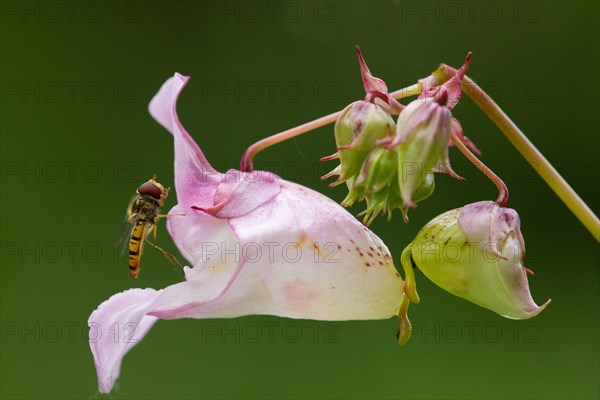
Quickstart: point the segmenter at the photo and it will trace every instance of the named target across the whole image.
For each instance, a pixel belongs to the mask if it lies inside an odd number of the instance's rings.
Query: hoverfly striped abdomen
[[[148,227],[146,222],[141,220],[136,222],[131,234],[129,244],[129,266],[130,274],[133,279],[137,279],[141,266],[141,255],[143,246],[143,242],[147,234]]]

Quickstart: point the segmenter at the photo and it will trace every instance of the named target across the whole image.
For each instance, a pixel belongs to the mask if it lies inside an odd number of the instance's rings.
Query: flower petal
[[[187,318],[221,318],[255,314],[268,314],[288,317],[324,320],[383,319],[397,315],[402,299],[403,283],[383,242],[335,202],[316,192],[298,185],[280,180],[281,192],[272,200],[237,218],[217,219],[200,211],[182,218],[170,218],[169,229],[177,245],[194,264],[193,268],[185,267],[186,281],[166,288],[158,292],[151,290],[131,290],[112,297],[93,313],[89,320],[104,332],[116,323],[140,324],[140,338],[148,330],[153,317],[164,319]],[[103,339],[92,346],[98,372],[101,392],[109,392],[118,376],[122,358],[133,345]]]
[[[201,207],[211,207],[213,198],[219,182],[220,174],[215,171],[205,157],[201,150],[181,124],[176,111],[176,103],[180,93],[190,78],[176,73],[173,77],[168,79],[150,102],[149,111],[154,118],[174,136],[175,146],[175,169],[177,173],[175,179],[175,185],[179,203],[185,206],[195,205]]]
[[[173,217],[168,219],[167,226],[169,232],[174,242],[184,257],[193,265],[197,264],[196,260],[200,260],[206,257],[210,257],[216,254],[215,243],[219,244],[234,241],[235,236],[227,219],[219,219],[199,210],[186,210],[186,217]],[[181,205],[177,205],[170,210],[169,214],[181,214],[184,210]]]
[[[138,329],[131,336],[139,341],[157,319],[194,318],[220,318],[256,314],[268,314],[289,317],[325,320],[378,319],[388,318],[397,314],[403,297],[403,283],[383,242],[338,204],[319,193],[284,180],[271,173],[260,171],[249,173],[230,171],[226,174],[219,174],[207,163],[200,150],[177,120],[175,102],[187,79],[177,74],[165,83],[150,105],[151,114],[175,136],[175,178],[179,204],[171,210],[172,214],[186,214],[168,219],[168,229],[177,246],[194,268],[184,267],[186,280],[158,291],[152,289],[127,291],[112,297],[101,305],[90,317],[90,327],[106,332],[113,326],[127,325]],[[91,345],[102,393],[110,392],[119,374],[122,358],[135,343],[112,341],[110,337],[103,336]]]
[[[271,173],[263,171],[243,172],[235,170],[231,170],[222,176],[221,183],[218,187],[213,201],[215,206],[205,208],[193,206],[193,208],[201,210],[218,218],[231,218],[243,215],[255,209],[275,196],[280,191],[280,187],[277,177]]]
[[[281,181],[282,189],[276,200],[242,217],[230,220],[230,224],[243,246],[256,245],[256,238],[260,238],[264,259],[245,267],[255,269],[263,262],[261,278],[271,295],[270,314],[299,318],[338,320],[388,318],[397,312],[402,292],[402,281],[397,273],[388,250],[381,240],[336,203],[324,196],[307,188],[285,181]],[[270,254],[266,253],[267,243],[274,249]]]
[[[141,340],[157,320],[156,317],[146,315],[148,307],[160,292],[152,289],[132,289],[115,295],[100,305],[89,317],[88,324],[90,328],[89,341],[97,372],[99,390],[102,394],[110,392],[120,373],[121,362],[124,355]]]

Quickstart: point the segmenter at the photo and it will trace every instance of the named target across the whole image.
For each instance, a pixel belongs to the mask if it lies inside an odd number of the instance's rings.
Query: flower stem
[[[471,162],[487,177],[495,184],[499,192],[498,196],[495,202],[502,207],[506,207],[509,197],[509,193],[507,187],[500,177],[498,176],[471,152],[458,136],[453,133],[451,135],[454,144],[465,156]]]
[[[536,171],[546,183],[589,231],[596,240],[600,243],[600,222],[598,218],[573,189],[525,135],[492,99],[469,77],[465,76],[462,83],[462,90],[473,100],[501,131],[527,162],[536,167]]]
[[[600,220],[583,201],[572,188],[515,124],[489,96],[472,80],[468,76],[464,76],[461,88],[482,110],[494,123],[523,157],[532,165],[537,167],[536,171],[548,185],[588,230],[596,240],[600,243]],[[338,119],[342,111],[338,111],[299,126],[268,137],[253,144],[245,152],[240,163],[240,170],[249,172],[253,170],[253,160],[260,151],[286,140],[334,122]],[[422,86],[419,82],[406,88],[391,93],[392,97],[399,99],[420,94],[422,90]],[[437,84],[441,84],[455,74],[457,70],[443,63],[436,72],[441,75]],[[505,184],[503,189],[498,185],[502,181],[477,159],[477,160],[489,173],[480,168],[489,178],[492,173],[498,180],[491,179],[499,187],[500,195],[497,202],[507,201],[508,193]],[[459,140],[455,140],[458,148],[463,143]],[[506,192],[506,201],[502,199],[503,190]],[[476,157],[469,151],[472,157]]]
[[[317,119],[260,140],[249,147],[243,155],[240,164],[240,170],[246,172],[251,172],[253,169],[253,160],[259,152],[276,144],[308,132],[334,122],[340,117],[342,110]],[[399,99],[419,94],[422,89],[421,84],[418,83],[391,93],[389,94],[393,97]]]

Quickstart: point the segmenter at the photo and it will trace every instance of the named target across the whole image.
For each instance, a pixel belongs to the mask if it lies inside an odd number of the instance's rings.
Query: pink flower
[[[223,174],[214,170],[196,144],[180,123],[176,111],[176,100],[189,78],[176,74],[163,85],[148,107],[152,116],[174,136],[175,150],[175,186],[179,203],[169,213],[186,215],[169,218],[168,229],[179,250],[193,267],[184,267],[185,281],[160,290],[148,289],[132,289],[115,295],[100,305],[89,317],[90,343],[97,371],[100,392],[109,393],[119,375],[122,357],[140,341],[158,319],[235,317],[252,314],[268,314],[287,317],[323,320],[384,319],[397,314],[403,297],[403,282],[396,270],[386,245],[338,204],[311,189],[286,181],[271,173],[262,171],[246,172],[231,170]],[[108,334],[111,327],[121,330],[121,335]]]

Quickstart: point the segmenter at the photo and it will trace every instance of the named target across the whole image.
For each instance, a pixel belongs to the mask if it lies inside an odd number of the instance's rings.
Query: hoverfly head
[[[169,190],[164,188],[163,185],[156,181],[156,174],[151,179],[139,186],[137,190],[139,194],[151,196],[162,204],[162,202],[167,196]]]

